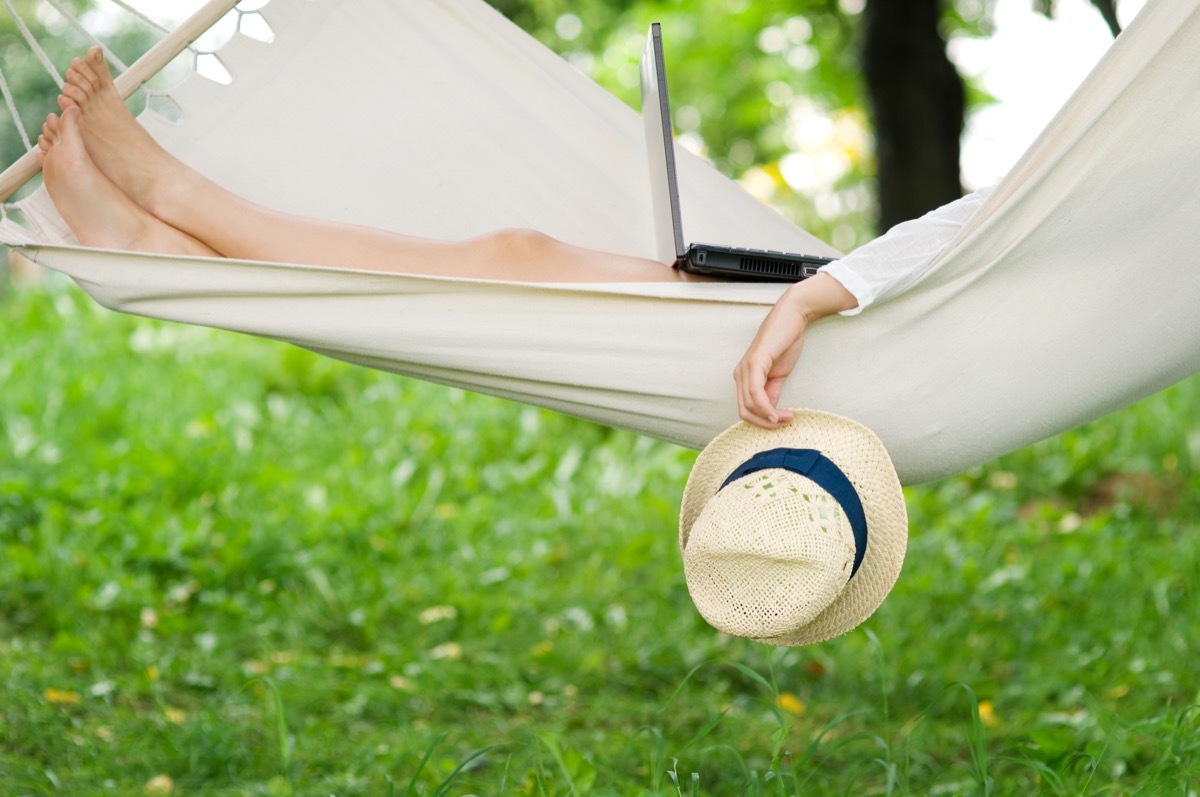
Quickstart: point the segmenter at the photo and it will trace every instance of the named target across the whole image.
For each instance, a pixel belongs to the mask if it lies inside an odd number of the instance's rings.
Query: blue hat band
[[[855,555],[850,578],[856,574],[863,560],[867,546],[867,526],[865,512],[858,494],[849,479],[836,464],[815,449],[776,448],[758,453],[737,467],[724,481],[718,491],[734,481],[752,473],[768,469],[783,469],[806,477],[823,489],[839,504],[850,524],[855,542]]]

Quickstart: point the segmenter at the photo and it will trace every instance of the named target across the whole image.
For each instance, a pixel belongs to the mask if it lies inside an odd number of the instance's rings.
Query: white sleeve
[[[822,267],[821,271],[835,278],[856,297],[859,305],[841,315],[855,315],[871,304],[897,295],[916,282],[936,256],[955,236],[991,192],[992,186],[974,192],[930,212],[919,218],[896,225],[886,233],[841,258]]]

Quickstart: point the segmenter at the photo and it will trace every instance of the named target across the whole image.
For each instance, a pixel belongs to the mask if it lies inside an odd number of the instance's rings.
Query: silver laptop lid
[[[658,254],[660,261],[673,263],[684,256],[685,250],[681,223],[674,148],[659,23],[652,23],[640,63],[642,105]]]

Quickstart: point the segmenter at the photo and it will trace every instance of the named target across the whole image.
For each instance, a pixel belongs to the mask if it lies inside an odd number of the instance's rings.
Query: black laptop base
[[[774,251],[747,249],[693,244],[684,256],[677,261],[676,268],[692,273],[729,279],[752,281],[796,282],[815,275],[821,267],[835,258],[805,255],[796,255]]]

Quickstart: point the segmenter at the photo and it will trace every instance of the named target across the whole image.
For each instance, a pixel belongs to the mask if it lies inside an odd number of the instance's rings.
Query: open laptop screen
[[[674,263],[684,256],[685,250],[681,225],[678,188],[675,176],[675,156],[665,75],[665,71],[659,66],[662,62],[662,43],[659,23],[652,23],[640,64],[643,118],[651,187],[658,258],[665,263]]]

